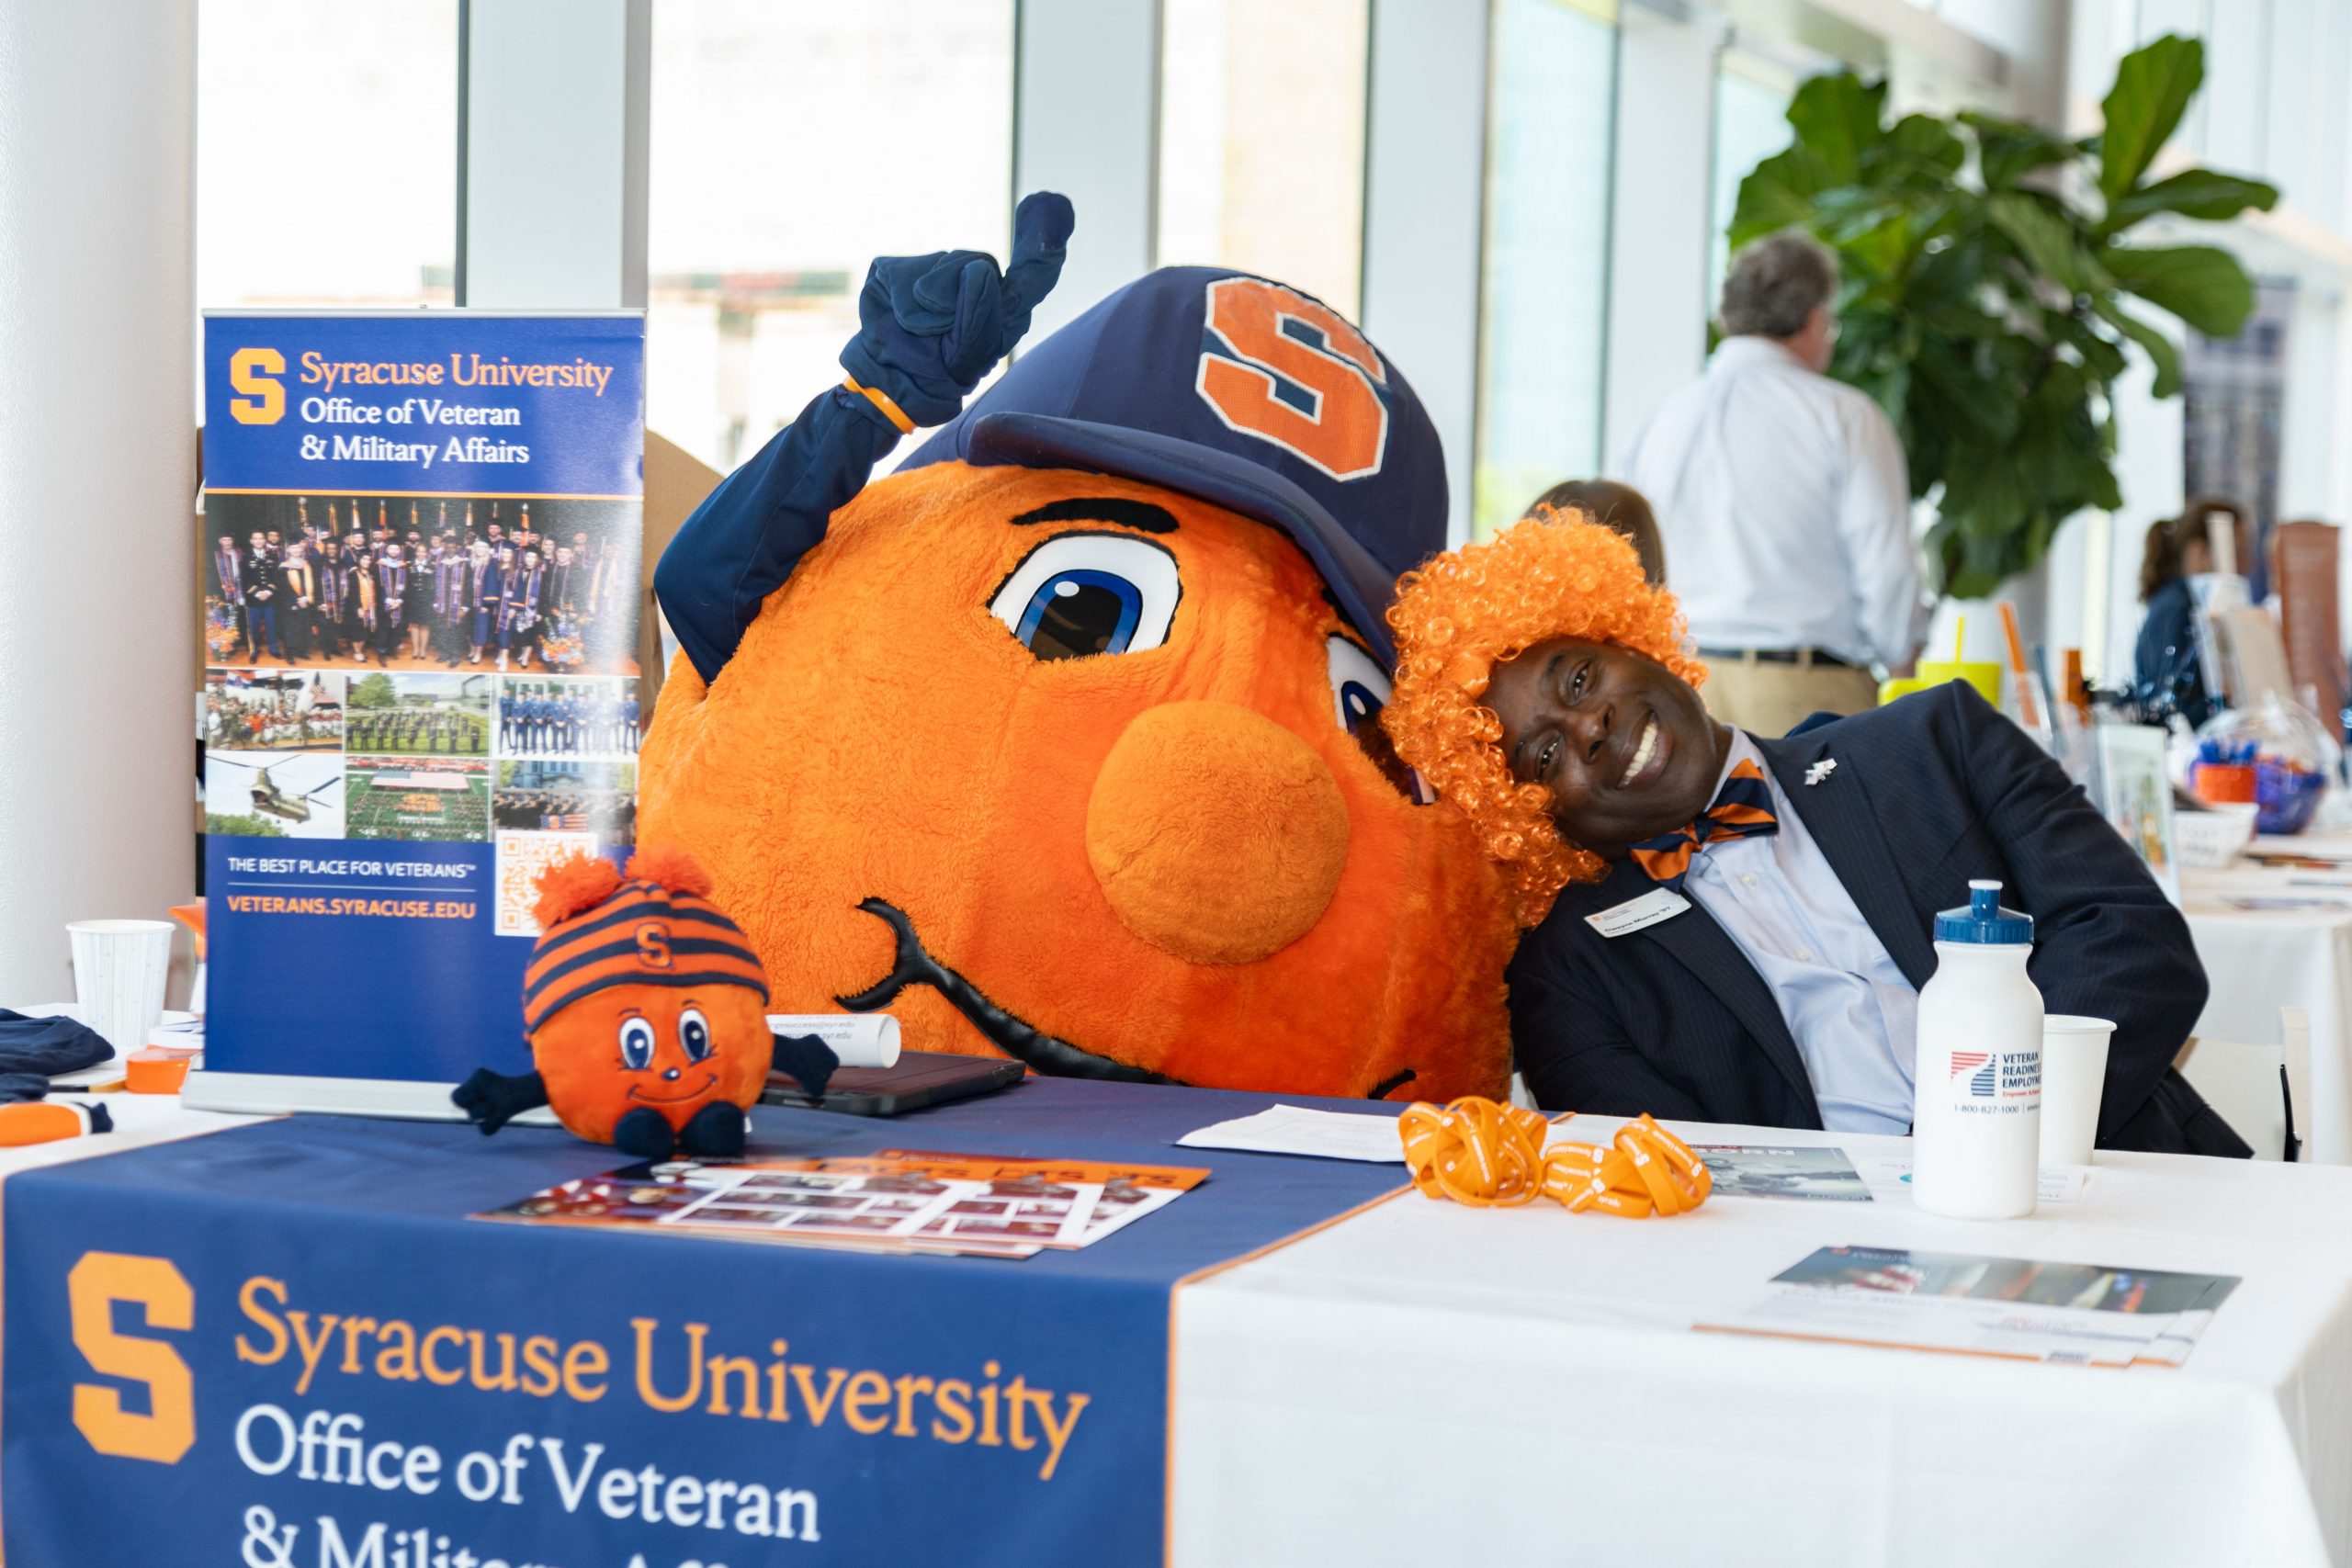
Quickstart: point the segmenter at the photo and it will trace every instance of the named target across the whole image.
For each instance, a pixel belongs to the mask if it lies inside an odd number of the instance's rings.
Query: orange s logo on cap
[[[639,923],[634,934],[641,962],[648,966],[657,968],[669,968],[672,963],[669,929],[662,921],[650,920]]]
[[[1386,383],[1385,367],[1360,332],[1333,310],[1289,288],[1254,277],[1232,276],[1207,285],[1206,328],[1235,357],[1204,348],[1196,388],[1228,427],[1275,443],[1338,480],[1361,478],[1379,472],[1385,454],[1390,412],[1380,390]],[[1292,322],[1320,336],[1319,345],[1285,329]],[[1284,390],[1305,400],[1306,407],[1283,396]]]

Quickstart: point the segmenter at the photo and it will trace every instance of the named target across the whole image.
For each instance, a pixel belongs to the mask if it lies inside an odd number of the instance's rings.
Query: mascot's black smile
[[[1015,1015],[997,1006],[957,972],[928,954],[908,915],[887,900],[869,897],[857,908],[882,919],[894,932],[895,954],[892,972],[876,985],[854,995],[835,997],[837,1004],[854,1012],[871,1011],[887,1006],[910,984],[929,985],[945,998],[996,1047],[1041,1074],[1114,1081],[1180,1085],[1182,1081],[1113,1059],[1041,1032]],[[1408,1067],[1374,1086],[1365,1098],[1382,1100],[1418,1076]]]
[[[1102,1055],[1044,1032],[994,1004],[967,979],[928,953],[907,914],[884,899],[868,897],[857,907],[888,923],[894,934],[896,950],[892,972],[876,985],[854,996],[836,997],[836,1003],[853,1011],[869,1011],[887,1006],[910,984],[928,984],[944,997],[997,1048],[1036,1071],[1049,1075],[1128,1082],[1171,1084],[1178,1080]]]

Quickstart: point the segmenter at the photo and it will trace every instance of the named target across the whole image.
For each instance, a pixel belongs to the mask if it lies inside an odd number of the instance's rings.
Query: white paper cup
[[[2091,1164],[2111,1035],[2116,1026],[2112,1021],[2081,1016],[2046,1015],[2042,1043],[2039,1160],[2042,1168]]]
[[[150,1031],[161,1021],[175,924],[164,920],[100,919],[69,922],[78,1003],[83,1021],[124,1055],[141,1048]]]

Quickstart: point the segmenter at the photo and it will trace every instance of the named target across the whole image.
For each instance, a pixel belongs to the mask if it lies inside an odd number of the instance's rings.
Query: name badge
[[[1679,892],[1665,888],[1658,888],[1634,899],[1584,918],[1603,938],[1615,938],[1663,921],[1679,914],[1690,907],[1690,900]]]

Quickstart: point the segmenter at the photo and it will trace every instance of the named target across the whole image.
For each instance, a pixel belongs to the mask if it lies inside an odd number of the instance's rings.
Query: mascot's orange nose
[[[1119,919],[1133,934],[1180,958],[1200,964],[1250,964],[1279,951],[1314,926],[1330,901],[1345,863],[1351,829],[1345,799],[1324,761],[1297,735],[1257,712],[1229,704],[1202,701],[1167,704],[1148,709],[1127,725],[1099,772],[1089,804],[1085,843],[1093,872]]]

